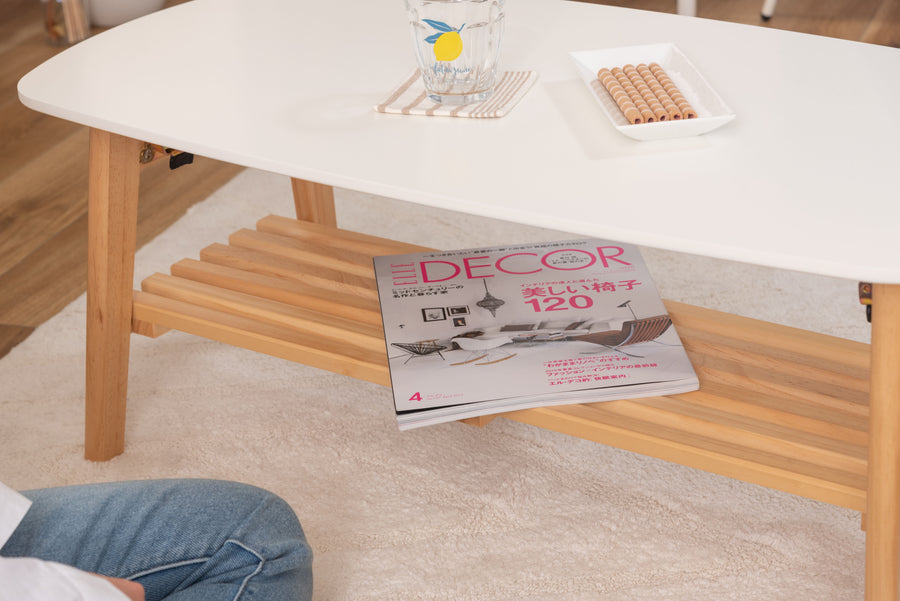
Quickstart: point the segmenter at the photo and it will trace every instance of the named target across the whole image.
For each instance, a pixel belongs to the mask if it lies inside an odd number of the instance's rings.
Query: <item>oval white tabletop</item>
[[[33,109],[100,129],[255,168],[428,205],[598,237],[752,263],[874,282],[900,283],[900,211],[894,180],[900,135],[900,49],[694,18],[558,0],[508,0],[501,70],[535,70],[539,81],[509,114],[496,120],[390,115],[373,110],[415,67],[403,5],[397,0],[346,3],[303,0],[194,0],[109,30],[72,47],[27,74],[19,83],[19,99]],[[734,120],[704,135],[657,141],[636,141],[617,131],[580,78],[569,52],[659,43],[674,43],[737,115]]]

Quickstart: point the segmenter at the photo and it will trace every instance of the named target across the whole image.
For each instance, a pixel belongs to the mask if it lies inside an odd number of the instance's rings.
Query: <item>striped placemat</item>
[[[381,103],[374,107],[377,112],[410,115],[442,116],[476,118],[494,118],[501,117],[508,113],[530,89],[537,79],[537,73],[533,71],[509,71],[502,73],[492,95],[487,100],[465,105],[445,105],[432,101],[427,97],[420,73],[417,69]]]

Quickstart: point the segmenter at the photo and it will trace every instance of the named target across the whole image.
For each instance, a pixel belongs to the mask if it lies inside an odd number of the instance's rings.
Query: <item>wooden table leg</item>
[[[139,180],[139,141],[92,128],[90,135],[87,310],[85,420],[85,458],[95,461],[104,461],[124,452],[125,413],[131,326],[133,277]]]
[[[866,529],[866,601],[898,601],[898,560],[900,556],[900,285],[875,285],[873,290],[871,398],[870,403],[867,506]]]
[[[337,226],[333,187],[295,178],[291,179],[297,219],[321,224],[333,227]]]

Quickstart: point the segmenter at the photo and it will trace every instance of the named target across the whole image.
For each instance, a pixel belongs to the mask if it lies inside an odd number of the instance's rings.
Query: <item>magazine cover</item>
[[[396,411],[401,429],[538,406],[643,397],[697,390],[698,380],[637,247],[598,239],[576,240],[375,257],[374,262]]]

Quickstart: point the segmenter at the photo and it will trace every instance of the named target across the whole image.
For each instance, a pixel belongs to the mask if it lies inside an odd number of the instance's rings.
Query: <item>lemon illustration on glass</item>
[[[425,41],[430,44],[433,44],[435,56],[438,61],[452,61],[459,57],[463,49],[463,43],[460,34],[465,24],[456,29],[443,22],[424,18],[424,22],[440,32],[427,37]]]

